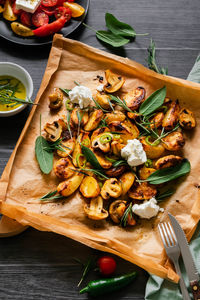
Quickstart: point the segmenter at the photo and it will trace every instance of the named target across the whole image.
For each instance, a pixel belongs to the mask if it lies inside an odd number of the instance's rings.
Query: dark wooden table
[[[200,44],[200,6],[198,0],[170,0],[166,1],[154,0],[123,0],[92,0],[86,22],[97,29],[105,29],[104,15],[106,11],[111,12],[121,19],[132,25],[138,33],[149,32],[149,37],[138,37],[134,42],[127,45],[122,49],[112,50],[107,48],[96,39],[93,32],[82,27],[70,37],[81,41],[90,45],[128,57],[146,65],[147,49],[151,36],[156,42],[158,58],[161,65],[168,67],[170,75],[186,78],[199,52]],[[84,261],[92,255],[100,255],[100,253],[64,237],[51,233],[39,232],[30,228],[18,236],[11,238],[0,239],[0,299],[18,299],[23,300],[34,299],[87,299],[87,295],[79,295],[77,285],[81,275],[81,267],[73,260],[73,256]],[[0,61],[10,61],[21,65],[29,71],[34,80],[34,97],[38,90],[46,65],[50,47],[29,48],[13,45],[0,38]],[[16,116],[8,118],[0,118],[0,170],[1,174],[15,145],[29,113],[28,108]],[[118,264],[118,274],[138,269],[139,275],[135,283],[122,291],[111,296],[117,299],[144,299],[144,293],[148,274],[135,266],[117,258]],[[98,276],[92,273],[85,282]],[[110,295],[102,299],[110,299]]]

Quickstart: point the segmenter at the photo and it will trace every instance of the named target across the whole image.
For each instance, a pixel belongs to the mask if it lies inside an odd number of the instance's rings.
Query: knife
[[[187,273],[194,298],[194,300],[200,300],[200,289],[199,280],[200,278],[193,259],[185,234],[183,230],[178,222],[175,217],[168,213],[169,217],[179,245],[184,263],[185,267]]]

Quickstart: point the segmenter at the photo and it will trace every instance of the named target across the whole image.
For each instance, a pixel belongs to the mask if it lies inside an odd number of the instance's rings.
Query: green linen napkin
[[[154,275],[150,275],[146,287],[145,296],[145,300],[182,300],[182,296],[179,290],[178,285],[167,280],[165,280],[159,277]],[[190,248],[196,265],[197,269],[200,270],[200,227],[199,225],[192,240],[190,244]],[[195,63],[192,69],[189,74],[187,79],[194,82],[200,83],[200,54],[197,58]],[[185,271],[183,266],[183,262],[181,260],[181,270],[187,287],[189,287],[189,282]],[[189,295],[192,297],[192,294]]]

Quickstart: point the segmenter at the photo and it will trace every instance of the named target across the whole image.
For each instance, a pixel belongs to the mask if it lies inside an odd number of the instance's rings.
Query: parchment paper
[[[200,85],[183,80],[158,74],[131,60],[106,53],[78,42],[64,38],[60,35],[55,35],[48,63],[36,101],[39,105],[33,108],[15,148],[3,173],[0,183],[0,210],[3,214],[15,219],[24,225],[31,225],[39,230],[52,231],[64,235],[93,248],[113,253],[143,268],[149,272],[177,282],[179,278],[169,263],[157,230],[157,224],[167,218],[167,212],[171,212],[179,221],[186,233],[189,240],[192,236],[200,217],[200,199],[199,195],[200,161]],[[190,109],[195,113],[197,120],[197,128],[192,132],[185,133],[187,141],[182,154],[190,160],[192,169],[189,175],[176,184],[176,193],[161,205],[166,211],[149,221],[140,220],[135,227],[123,229],[108,221],[97,221],[89,220],[85,215],[83,209],[84,200],[80,197],[79,193],[72,195],[67,201],[59,203],[37,204],[36,200],[51,190],[55,190],[58,183],[53,171],[48,175],[42,174],[37,163],[34,150],[35,140],[39,133],[39,118],[42,113],[42,127],[46,123],[58,119],[58,115],[54,114],[50,113],[48,106],[48,96],[54,87],[70,88],[74,87],[74,81],[89,87],[94,91],[98,84],[94,79],[98,75],[104,75],[104,71],[108,68],[125,77],[126,81],[122,89],[123,94],[136,86],[144,86],[147,92],[147,96],[157,89],[167,85],[167,95],[174,100],[178,98],[182,107],[184,106]],[[63,111],[58,114],[62,115]]]

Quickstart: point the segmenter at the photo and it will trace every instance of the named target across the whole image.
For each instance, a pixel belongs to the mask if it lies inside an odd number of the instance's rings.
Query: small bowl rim
[[[32,96],[33,92],[33,82],[32,78],[27,70],[23,67],[15,63],[11,62],[4,62],[0,61],[0,66],[3,65],[9,65],[17,68],[22,72],[24,73],[30,85],[29,96],[30,97]],[[14,115],[22,111],[27,105],[28,104],[23,104],[18,107],[12,110],[6,111],[0,111],[0,117],[5,117]],[[14,74],[13,77],[17,78],[18,79]],[[0,76],[2,76],[1,74]]]

